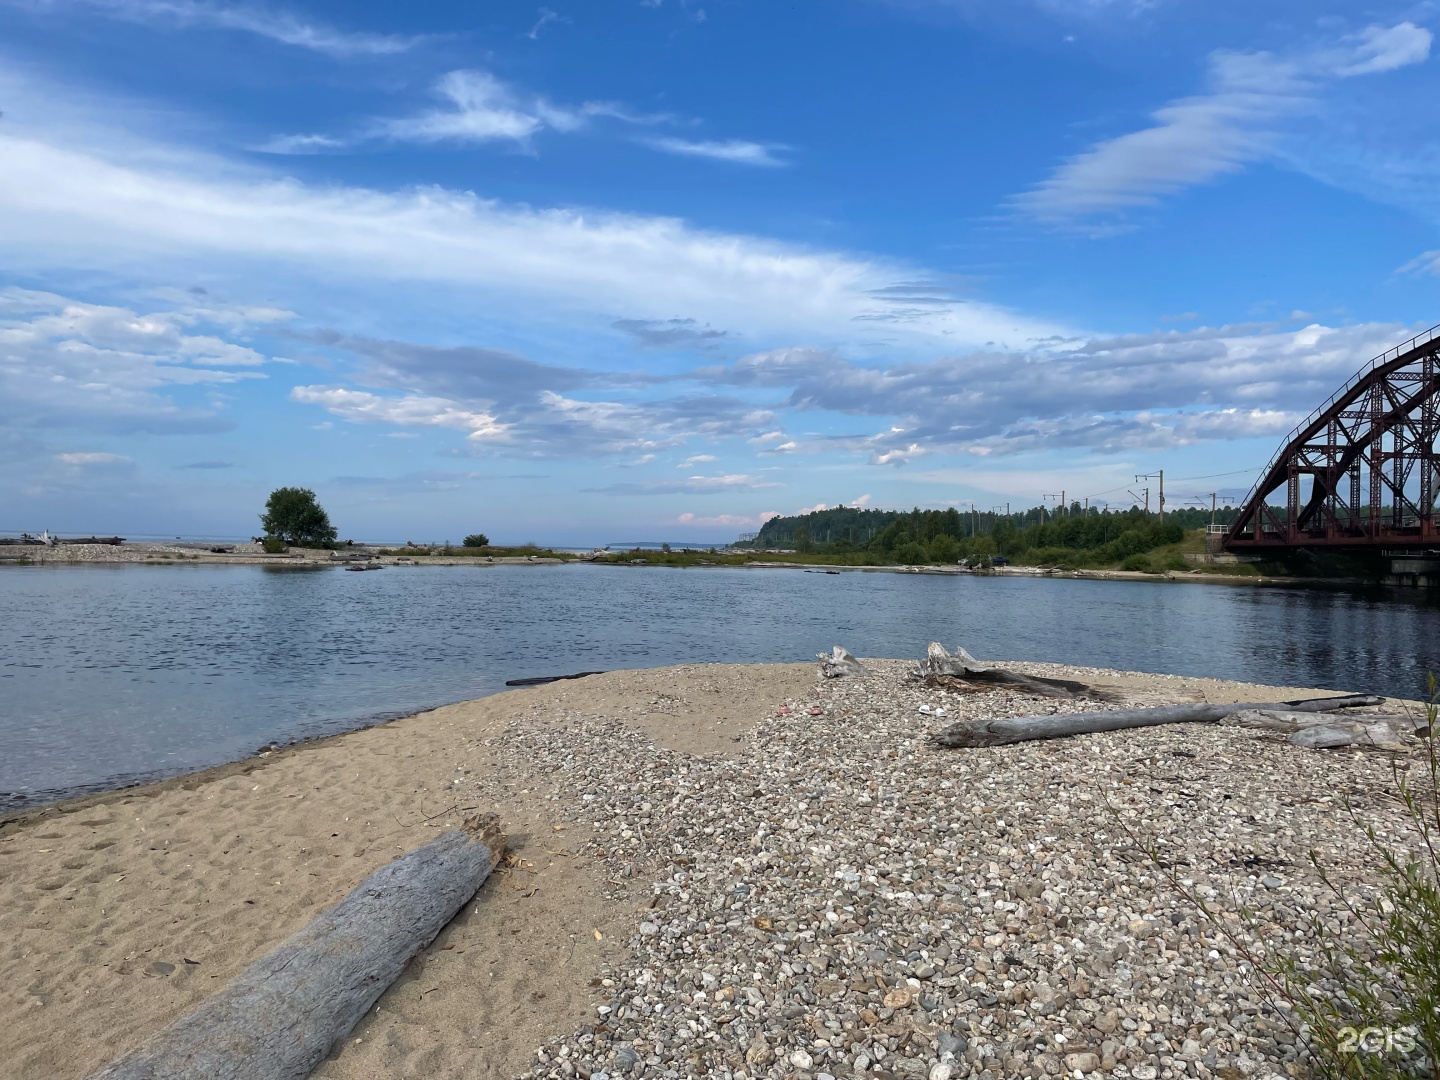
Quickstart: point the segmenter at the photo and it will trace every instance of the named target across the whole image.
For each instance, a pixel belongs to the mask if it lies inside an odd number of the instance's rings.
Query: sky
[[[272,487],[312,487],[345,538],[453,542],[476,530],[507,544],[712,543],[757,530],[765,517],[827,506],[1017,508],[1065,499],[1129,507],[1163,468],[1169,507],[1240,500],[1285,435],[1369,358],[1440,321],[1440,63],[1433,53],[1440,4],[1304,0],[796,0],[590,0],[586,3],[147,0],[0,0],[0,531],[248,537]]]

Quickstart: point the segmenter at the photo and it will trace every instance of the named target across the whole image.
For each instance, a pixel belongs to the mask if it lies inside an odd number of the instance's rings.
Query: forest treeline
[[[1164,522],[1140,509],[1087,512],[1078,502],[1066,513],[1038,507],[1015,513],[969,512],[956,509],[895,511],[841,507],[768,520],[747,548],[792,550],[807,555],[850,556],[843,561],[912,564],[945,564],[972,557],[1003,556],[1016,563],[1077,567],[1122,564],[1164,545],[1180,543],[1186,531],[1210,524],[1210,510],[1184,509],[1167,512]],[[1239,511],[1217,510],[1215,523],[1229,524]]]

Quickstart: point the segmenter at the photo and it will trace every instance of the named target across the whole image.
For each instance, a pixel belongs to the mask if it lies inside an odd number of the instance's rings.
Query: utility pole
[[[1136,482],[1158,478],[1158,493],[1159,523],[1163,525],[1165,504],[1164,489],[1164,472],[1162,468],[1155,474],[1136,475],[1135,480]],[[1147,487],[1146,513],[1149,514],[1148,495],[1148,489]]]
[[[1057,517],[1058,515],[1058,508],[1063,505],[1064,493],[1062,489],[1062,492],[1057,494],[1046,494],[1042,495],[1042,500],[1057,500]],[[1042,504],[1042,514],[1044,508]]]
[[[1212,531],[1215,525],[1216,509],[1217,493],[1215,492],[1208,493],[1212,500],[1212,511],[1210,524]]]
[[[976,510],[974,502],[972,500],[972,536],[978,536],[978,514]]]

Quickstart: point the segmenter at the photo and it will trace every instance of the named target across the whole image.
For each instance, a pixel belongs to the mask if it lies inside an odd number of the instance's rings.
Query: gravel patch
[[[597,979],[594,1024],[538,1049],[535,1077],[881,1077],[914,1078],[1093,1076],[1153,1078],[1304,1075],[1301,1052],[1243,953],[1271,947],[1307,955],[1306,919],[1315,915],[1344,935],[1353,918],[1318,879],[1308,861],[1312,848],[1335,879],[1363,896],[1376,865],[1368,843],[1345,809],[1347,799],[1384,838],[1407,842],[1407,821],[1392,800],[1391,754],[1303,750],[1269,733],[1229,726],[1182,725],[988,749],[931,750],[925,737],[954,721],[1097,709],[1095,701],[1054,701],[1005,690],[959,693],[922,689],[907,662],[866,660],[867,678],[827,680],[737,737],[730,753],[700,756],[659,747],[621,717],[539,708],[492,740],[501,779],[547,795],[557,820],[585,827],[583,853],[600,860],[612,900],[632,911],[629,959]],[[1083,679],[1106,673],[1048,664],[1012,666],[1032,674]],[[1229,936],[1216,930],[1184,892],[1229,915]],[[1156,676],[1144,704],[1188,699]]]

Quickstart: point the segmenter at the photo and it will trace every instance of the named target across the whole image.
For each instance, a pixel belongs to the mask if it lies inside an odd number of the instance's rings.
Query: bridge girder
[[[1373,359],[1287,437],[1247,497],[1222,546],[1236,552],[1306,547],[1377,548],[1440,548],[1434,502],[1440,491],[1440,464],[1435,445],[1440,429],[1440,326]],[[1269,497],[1284,486],[1286,495],[1283,508],[1270,504]]]

